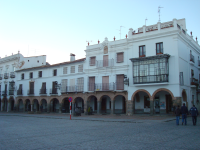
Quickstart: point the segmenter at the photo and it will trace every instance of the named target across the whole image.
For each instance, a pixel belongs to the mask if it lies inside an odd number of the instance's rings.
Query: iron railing
[[[23,95],[23,91],[21,90],[17,90],[17,95]]]
[[[55,87],[54,89],[50,89],[50,94],[58,94],[57,89]]]
[[[47,94],[47,89],[40,89],[40,94]]]
[[[191,85],[198,85],[199,84],[198,79],[193,78],[189,79],[191,80]]]
[[[66,86],[66,88],[62,88],[61,91],[61,93],[65,93],[76,92],[83,92],[84,90],[84,85],[80,85],[78,86]]]
[[[10,78],[15,78],[15,72],[10,72]]]
[[[9,90],[9,95],[14,95],[14,90]]]
[[[96,66],[97,68],[104,67],[110,67],[114,66],[114,59],[109,59],[107,60],[97,60],[96,62]]]
[[[8,79],[9,75],[9,73],[4,73],[4,79]]]
[[[115,90],[115,88],[116,86],[114,82],[110,83],[100,83],[88,84],[88,91],[111,91]]]
[[[191,53],[190,56],[190,62],[191,60],[194,64],[195,62],[194,57]]]
[[[7,94],[7,90],[3,91],[2,92],[2,96],[6,96]]]
[[[34,95],[34,89],[31,89],[27,91],[27,95]]]
[[[160,75],[156,75],[142,76],[134,76],[133,79],[134,84],[138,84],[151,83],[155,83],[168,82],[168,74],[162,74]]]

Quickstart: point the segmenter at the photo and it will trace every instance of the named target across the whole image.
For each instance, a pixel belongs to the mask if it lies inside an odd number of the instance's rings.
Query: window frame
[[[25,76],[23,72],[21,75],[21,80],[24,80],[24,76]]]
[[[160,43],[156,43],[156,55],[163,54],[163,42],[158,42]],[[157,45],[159,45],[159,50],[158,52]],[[162,44],[162,48],[161,46]]]
[[[38,71],[38,77],[41,78],[42,76],[42,71]]]
[[[53,72],[53,76],[57,76],[57,69],[54,69]]]
[[[123,63],[124,62],[124,52],[118,52],[117,55],[116,60],[118,61],[115,62],[119,63]],[[123,55],[123,60],[121,61],[118,60],[118,56],[119,57],[118,55],[121,54]]]
[[[32,79],[33,77],[33,72],[30,72],[29,74],[29,78]]]
[[[92,56],[91,58],[90,56],[90,63],[89,61],[90,66],[95,66],[96,64],[96,56]],[[91,59],[94,58],[94,63],[93,65]]]
[[[146,57],[146,46],[145,45],[141,45],[140,47],[139,45],[139,57]],[[140,48],[142,48],[142,55],[140,55]]]

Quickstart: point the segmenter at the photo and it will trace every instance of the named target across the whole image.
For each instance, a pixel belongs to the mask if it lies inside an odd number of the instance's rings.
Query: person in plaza
[[[179,105],[178,105],[175,111],[176,117],[176,125],[179,125],[179,121],[181,112]]]
[[[191,106],[190,113],[192,117],[193,125],[196,125],[198,113],[198,110],[195,106],[194,104],[192,108]]]
[[[182,107],[181,107],[182,121],[182,125],[183,125],[185,121],[185,125],[187,125],[187,119],[188,109],[185,105],[185,104],[184,102]]]

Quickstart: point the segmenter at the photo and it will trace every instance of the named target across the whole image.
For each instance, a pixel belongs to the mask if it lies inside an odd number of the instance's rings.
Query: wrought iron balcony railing
[[[27,91],[27,95],[34,95],[34,89],[31,89]]]
[[[96,62],[96,66],[97,68],[104,67],[110,67],[114,66],[114,59],[109,59],[107,60],[97,60]]]
[[[1,92],[2,94],[2,96],[6,96],[7,95],[7,91],[6,90]]]
[[[17,95],[23,95],[23,91],[21,90],[17,90]]]
[[[15,72],[10,72],[10,78],[15,78]]]
[[[55,89],[50,89],[50,94],[58,94],[56,87]]]
[[[3,74],[0,74],[0,80],[2,80],[3,76]]]
[[[151,83],[155,83],[168,82],[168,74],[162,74],[160,75],[156,75],[142,76],[134,76],[133,79],[134,84],[140,84]]]
[[[40,89],[40,94],[47,94],[47,89]]]
[[[14,95],[14,90],[9,90],[9,95]]]
[[[88,87],[88,91],[111,91],[115,90],[115,83],[113,82],[111,83],[99,83],[89,84]]]
[[[84,85],[81,85],[77,86],[65,86],[67,87],[63,89],[62,87],[61,92],[61,93],[65,93],[78,92],[83,92],[84,90]]]
[[[195,60],[193,55],[191,53],[190,55],[190,62],[191,60],[194,64],[195,62]]]
[[[9,73],[4,73],[4,79],[8,79],[9,77]]]
[[[191,85],[198,85],[199,84],[198,79],[192,78],[191,79]]]

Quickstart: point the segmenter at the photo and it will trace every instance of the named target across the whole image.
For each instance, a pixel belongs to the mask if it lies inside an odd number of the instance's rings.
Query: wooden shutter
[[[117,75],[117,82],[116,80],[117,86],[116,84],[117,90],[124,90],[124,75],[123,74],[121,75]]]
[[[117,53],[117,60],[118,64],[119,62],[123,62],[124,60],[124,53],[122,51],[121,53]]]
[[[89,77],[89,91],[94,91],[95,87],[95,77]]]
[[[103,76],[102,79],[102,90],[109,90],[109,76]]]
[[[66,91],[67,89],[67,85],[68,79],[62,79],[61,82],[61,92],[63,93],[68,91]]]
[[[108,65],[108,55],[104,55],[103,58],[103,67],[109,66]]]
[[[96,57],[90,57],[90,66],[94,66],[95,65]]]

